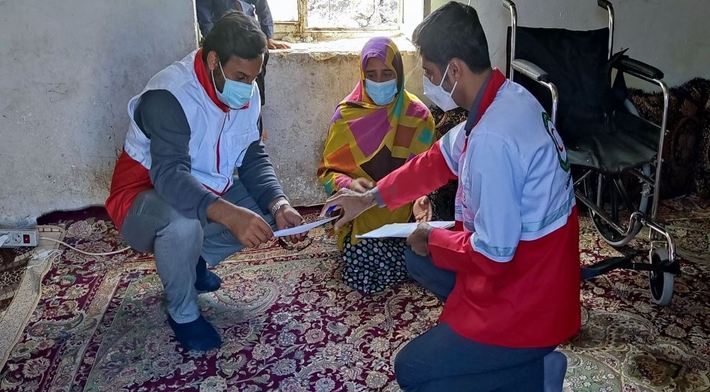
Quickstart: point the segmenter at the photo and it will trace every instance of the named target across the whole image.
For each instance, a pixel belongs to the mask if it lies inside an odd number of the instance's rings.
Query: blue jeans
[[[518,349],[482,344],[460,336],[445,323],[441,323],[403,346],[395,360],[395,372],[399,385],[406,391],[543,391],[544,377],[544,357],[555,348]],[[441,269],[434,265],[429,257],[420,257],[408,249],[405,254],[405,261],[409,275],[444,302],[455,285],[455,276],[453,272]]]
[[[185,217],[161,198],[153,189],[139,194],[131,206],[122,226],[121,233],[132,248],[146,252],[153,251],[155,256],[157,271],[163,285],[167,302],[167,311],[176,323],[186,323],[196,320],[200,314],[197,299],[198,294],[195,288],[196,266],[200,256],[213,266],[242,249],[243,245],[236,239],[226,227],[217,223],[209,223],[203,227],[199,220]],[[259,214],[274,228],[274,217],[263,212],[241,183],[235,178],[234,184],[222,198],[238,206],[246,208]]]

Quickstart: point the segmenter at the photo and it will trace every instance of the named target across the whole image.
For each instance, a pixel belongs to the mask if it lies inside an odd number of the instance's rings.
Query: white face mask
[[[432,102],[445,112],[457,108],[458,106],[453,99],[452,95],[457,85],[457,80],[455,83],[451,91],[452,92],[446,92],[443,87],[443,83],[446,78],[449,67],[449,65],[447,65],[445,72],[439,85],[434,85],[427,76],[423,76],[423,85],[424,95],[429,98]]]

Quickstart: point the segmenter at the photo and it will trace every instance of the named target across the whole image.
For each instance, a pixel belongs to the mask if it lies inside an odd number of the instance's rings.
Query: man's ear
[[[465,64],[464,61],[459,58],[454,57],[451,61],[449,69],[451,80],[456,81],[460,80],[463,74]]]

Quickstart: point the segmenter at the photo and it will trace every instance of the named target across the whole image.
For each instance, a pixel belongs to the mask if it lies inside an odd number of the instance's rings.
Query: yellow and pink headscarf
[[[433,119],[427,107],[416,97],[404,89],[404,77],[402,57],[394,42],[387,37],[376,37],[366,43],[361,53],[360,80],[351,93],[340,102],[331,121],[322,159],[317,174],[329,195],[341,188],[348,187],[353,179],[363,177],[375,182],[397,168],[416,155],[428,149],[436,139]],[[391,103],[381,106],[375,104],[367,94],[365,87],[365,71],[370,58],[379,58],[397,75],[398,94]],[[352,244],[357,242],[356,236],[390,223],[408,222],[411,215],[411,204],[394,211],[376,208],[368,210],[354,221],[351,228],[346,228],[340,235],[340,246],[345,235],[350,231]]]

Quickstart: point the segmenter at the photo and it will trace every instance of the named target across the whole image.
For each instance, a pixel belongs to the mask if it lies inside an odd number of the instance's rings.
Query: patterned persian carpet
[[[24,328],[31,316],[40,299],[42,279],[49,270],[52,264],[52,260],[58,255],[57,244],[49,240],[61,240],[63,236],[63,231],[60,227],[50,226],[38,226],[39,242],[36,248],[2,249],[0,253],[0,365],[6,361],[15,344],[21,337]]]
[[[31,248],[12,248],[10,249],[0,249],[0,312],[4,311],[10,304],[15,292],[20,284],[26,267],[28,263],[28,258],[22,256],[31,251]]]
[[[375,296],[363,296],[347,288],[339,279],[339,261],[333,238],[323,230],[314,231],[314,244],[299,253],[283,250],[277,244],[237,255],[216,268],[225,283],[219,292],[201,296],[201,308],[220,330],[226,344],[219,350],[202,354],[188,353],[178,347],[165,320],[160,284],[150,255],[130,252],[111,257],[88,257],[65,249],[44,278],[41,299],[0,372],[0,391],[337,391],[398,390],[393,373],[393,359],[402,345],[434,325],[442,307],[434,297],[410,282]],[[685,216],[674,222],[681,247],[695,259],[683,262],[672,305],[660,308],[651,304],[646,274],[620,270],[583,285],[583,331],[563,348],[570,362],[565,384],[565,391],[710,391],[710,306],[710,263],[706,259],[708,247],[708,217],[694,219],[699,200],[668,205],[667,217]],[[104,252],[124,246],[110,222],[97,217],[59,222],[66,230],[65,240],[87,251]],[[586,219],[582,225],[583,262],[589,263],[616,252],[603,245]]]

